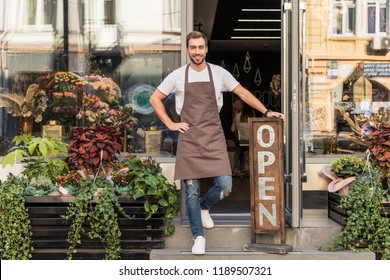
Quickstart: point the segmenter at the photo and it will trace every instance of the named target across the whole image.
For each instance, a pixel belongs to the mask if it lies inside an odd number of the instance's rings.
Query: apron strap
[[[213,82],[213,78],[210,65],[207,62],[206,64],[208,69],[209,77],[209,81],[212,82]],[[190,64],[188,64],[185,71],[185,84],[189,83],[188,82],[188,75]]]

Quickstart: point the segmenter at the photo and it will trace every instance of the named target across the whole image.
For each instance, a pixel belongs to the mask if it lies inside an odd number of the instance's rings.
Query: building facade
[[[123,104],[133,104],[137,111],[138,125],[127,133],[126,151],[130,152],[172,157],[175,153],[175,142],[177,135],[164,128],[149,105],[149,97],[165,76],[174,69],[186,63],[185,36],[190,30],[202,30],[210,39],[208,61],[223,66],[270,108],[283,111],[286,115],[285,136],[286,211],[292,215],[287,220],[294,227],[298,227],[305,217],[327,217],[327,181],[320,176],[320,170],[339,156],[347,154],[363,155],[367,147],[363,137],[365,124],[372,122],[389,122],[390,108],[390,0],[354,0],[260,1],[256,4],[247,0],[229,4],[225,1],[187,0],[0,0],[0,31],[1,35],[0,84],[2,88],[17,92],[26,92],[29,86],[43,76],[59,72],[69,72],[81,78],[92,74],[111,78],[119,87]],[[1,154],[6,153],[12,139],[18,132],[18,119],[2,110],[0,120]],[[230,130],[234,97],[227,92],[221,116],[227,141],[232,139]],[[64,139],[71,132],[70,127],[83,124],[71,110],[66,121],[62,118],[57,120],[64,128]],[[47,111],[42,122],[34,124],[33,133],[38,135],[49,120],[56,120],[55,113]],[[167,101],[167,110],[174,106]]]

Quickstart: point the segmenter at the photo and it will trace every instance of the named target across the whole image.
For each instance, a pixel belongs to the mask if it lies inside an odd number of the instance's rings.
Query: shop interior
[[[209,40],[209,51],[207,57],[208,62],[222,66],[236,77],[238,81],[255,95],[268,108],[275,111],[281,111],[281,100],[280,91],[270,84],[280,83],[281,55],[280,51],[281,37],[281,22],[280,1],[252,1],[248,0],[237,1],[197,0],[194,4],[194,29],[205,33]],[[221,111],[220,115],[226,138],[233,172],[233,191],[229,197],[221,201],[211,212],[218,213],[250,213],[250,185],[248,172],[236,172],[239,164],[238,154],[240,150],[244,152],[244,159],[246,166],[248,161],[248,146],[238,147],[237,137],[231,130],[233,115],[233,105],[236,99],[235,94],[227,92],[224,96],[224,105]],[[206,191],[212,183],[212,179],[204,179],[202,183],[202,191]],[[256,116],[262,116],[257,112]]]

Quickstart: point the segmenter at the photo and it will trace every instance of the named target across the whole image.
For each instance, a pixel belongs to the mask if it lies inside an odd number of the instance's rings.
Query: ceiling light
[[[273,29],[269,28],[271,29],[266,29],[250,28],[235,28],[234,31],[281,31],[281,29],[275,29],[275,28]]]
[[[260,39],[267,39],[274,40],[281,39],[281,37],[279,36],[232,36],[231,38],[232,40],[241,39],[257,40]]]
[[[281,22],[281,20],[279,19],[238,19],[239,22]]]
[[[240,11],[247,12],[279,12],[282,10],[280,9],[253,9],[245,8]]]

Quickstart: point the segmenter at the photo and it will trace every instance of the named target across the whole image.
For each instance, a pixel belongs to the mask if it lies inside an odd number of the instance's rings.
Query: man
[[[211,228],[215,225],[209,214],[209,209],[220,200],[228,196],[232,188],[231,168],[228,156],[225,138],[219,116],[219,112],[222,106],[223,99],[222,92],[230,91],[235,93],[240,99],[268,117],[278,117],[284,120],[283,114],[269,110],[253,95],[238,83],[234,77],[222,67],[207,63],[205,59],[208,51],[208,41],[205,35],[199,32],[194,31],[187,34],[186,45],[190,63],[177,69],[168,75],[151,96],[150,103],[157,115],[166,126],[171,130],[180,132],[176,156],[175,179],[183,180],[186,194],[186,204],[190,226],[194,243],[192,250],[192,254],[205,254],[205,241],[203,227]],[[175,93],[176,110],[180,117],[180,122],[175,122],[170,119],[163,105],[163,100],[171,93]],[[199,179],[214,177],[214,185],[200,201],[199,196],[200,187]]]

